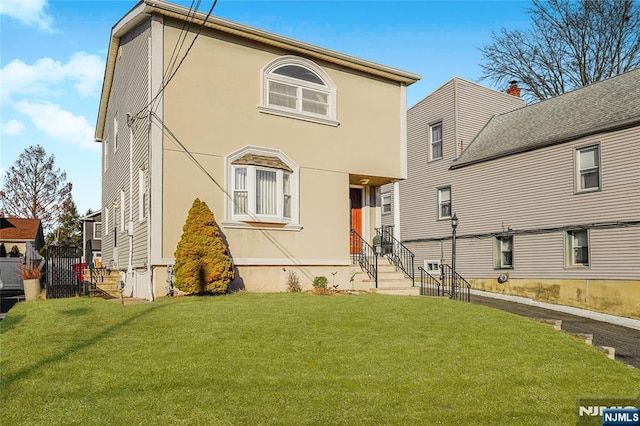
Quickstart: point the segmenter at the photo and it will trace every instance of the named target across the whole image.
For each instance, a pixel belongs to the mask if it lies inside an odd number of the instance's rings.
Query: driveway
[[[510,301],[472,294],[470,302],[498,309],[533,319],[547,319],[562,320],[562,330],[571,333],[582,333],[593,334],[593,346],[606,346],[615,348],[615,359],[627,365],[640,369],[640,330],[630,328],[552,310]]]

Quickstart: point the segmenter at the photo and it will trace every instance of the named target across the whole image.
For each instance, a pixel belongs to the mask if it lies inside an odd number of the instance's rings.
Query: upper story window
[[[567,266],[589,266],[589,234],[587,229],[567,231],[566,238],[566,262]]]
[[[599,145],[587,147],[576,149],[575,159],[576,169],[576,192],[600,190],[600,149]]]
[[[392,210],[392,206],[391,193],[384,193],[382,194],[381,195],[381,200],[382,214],[384,215],[391,214]]]
[[[442,122],[430,126],[430,136],[429,161],[437,160],[442,158]]]
[[[495,269],[509,269],[513,268],[513,236],[500,236],[495,239]]]
[[[261,100],[259,108],[260,112],[278,115],[335,126],[339,124],[336,118],[336,88],[329,76],[316,64],[304,58],[293,56],[284,56],[273,61],[262,70],[262,81]]]
[[[94,222],[93,225],[93,239],[97,240],[101,240],[102,238],[102,223],[100,222]]]
[[[227,202],[226,215],[227,221],[223,225],[230,226],[243,226],[248,223],[258,223],[279,224],[288,229],[299,229],[299,167],[283,153],[277,150],[253,147],[247,147],[227,157],[227,186],[231,198]]]
[[[107,235],[109,234],[109,223],[110,225],[109,218],[109,210],[107,207],[105,210],[105,230],[104,234]]]
[[[439,220],[451,218],[451,187],[444,187],[438,189],[438,218]]]

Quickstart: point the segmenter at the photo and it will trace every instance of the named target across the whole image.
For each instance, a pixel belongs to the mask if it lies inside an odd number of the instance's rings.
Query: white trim
[[[406,84],[401,82],[400,89],[400,132],[401,166],[400,174],[402,179],[408,179],[408,158],[407,113]]]
[[[307,59],[292,55],[286,55],[273,60],[262,69],[260,75],[260,103],[258,107],[258,112],[308,121],[336,127],[340,124],[337,120],[337,94],[336,85],[327,73],[318,65]],[[293,109],[269,104],[269,81],[273,81],[297,87],[297,108]],[[307,89],[327,95],[328,114],[325,115],[302,111],[302,89]],[[276,69],[286,65],[292,65],[305,68],[315,74],[323,81],[323,85],[272,73]]]
[[[300,224],[300,187],[299,183],[300,175],[299,166],[283,152],[277,149],[252,146],[245,146],[239,150],[225,156],[225,186],[228,196],[224,197],[224,207],[225,215],[223,223],[231,227],[242,222],[247,222],[285,224],[290,229],[298,230],[302,228]],[[251,154],[275,157],[284,162],[292,171],[290,174],[291,217],[286,221],[279,217],[272,219],[259,217],[250,209],[247,216],[241,218],[233,213],[234,179],[233,172],[234,170],[233,161],[247,154]],[[248,225],[250,228],[255,229],[255,226]],[[284,228],[268,228],[275,230]]]
[[[234,258],[233,260],[235,265],[240,266],[304,266],[346,266],[351,265],[350,259],[300,259],[278,258]]]
[[[149,185],[149,209],[148,213],[149,221],[149,265],[157,264],[162,257],[163,233],[163,132],[160,124],[150,125],[149,142],[149,173],[148,177]],[[164,48],[163,31],[163,17],[154,15],[151,20],[151,89],[150,98],[161,89],[163,75]],[[163,94],[159,95],[155,109],[155,114],[162,119],[163,115]]]
[[[384,216],[391,215],[393,212],[392,192],[385,192],[380,194],[380,200],[381,214]],[[385,204],[389,204],[389,211],[385,212],[384,208]],[[385,203],[385,198],[388,198],[388,203]]]
[[[299,231],[303,229],[303,226],[298,224],[292,224],[288,223],[281,227],[277,226],[254,225],[251,223],[260,223],[258,222],[254,222],[250,223],[239,221],[230,220],[226,220],[221,222],[221,226],[225,228],[234,229],[252,229],[259,230],[282,231]],[[267,222],[272,223],[279,224],[279,222]]]
[[[92,231],[92,239],[98,240],[102,240],[102,235],[104,235],[102,224],[102,222],[93,222]],[[98,238],[95,236],[96,232],[96,225],[100,224],[100,234],[101,234],[100,238]],[[84,231],[84,226],[83,229]]]
[[[399,181],[395,181],[393,184],[393,198],[394,198],[392,206],[393,206],[393,211],[394,217],[393,215],[394,225],[394,238],[399,241],[401,241],[401,223],[400,219],[401,217],[400,196],[400,192]]]

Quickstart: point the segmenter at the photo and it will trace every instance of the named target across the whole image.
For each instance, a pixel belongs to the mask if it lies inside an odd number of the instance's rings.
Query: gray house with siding
[[[490,91],[466,82],[473,90],[468,93],[452,93],[454,86],[463,82],[455,78],[410,109],[408,115],[408,180],[399,183],[401,219],[393,216],[394,208],[382,219],[388,224],[400,223],[401,240],[416,253],[416,265],[434,269],[438,262],[451,262],[451,214],[456,213],[458,220],[456,270],[469,281],[475,289],[527,297],[537,300],[581,307],[623,316],[640,317],[640,151],[640,69],[525,107],[520,100],[497,92],[487,98],[471,95]],[[502,102],[503,111],[494,105]]]

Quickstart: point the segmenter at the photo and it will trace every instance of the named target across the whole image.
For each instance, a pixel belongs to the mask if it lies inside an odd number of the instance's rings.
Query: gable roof
[[[634,126],[640,124],[640,68],[590,85],[556,97],[500,115],[494,116],[453,163],[451,170],[469,165],[565,142],[594,134],[612,131]]]
[[[271,33],[252,27],[213,16],[207,17],[206,13],[198,12],[194,13],[191,9],[159,0],[142,0],[113,27],[111,33],[95,134],[94,139],[98,142],[102,141],[104,131],[106,110],[113,79],[116,58],[121,37],[149,17],[153,13],[191,23],[196,26],[200,25],[218,31],[279,48],[308,58],[317,59],[408,85],[420,80],[421,76],[416,74],[368,61],[293,39]]]
[[[101,220],[101,210],[97,210],[97,211],[90,213],[84,216],[79,218],[81,222],[82,221],[90,221]]]
[[[38,237],[38,234],[41,229],[41,223],[40,219],[8,218],[1,217],[0,220],[0,240],[5,241],[36,241]]]

